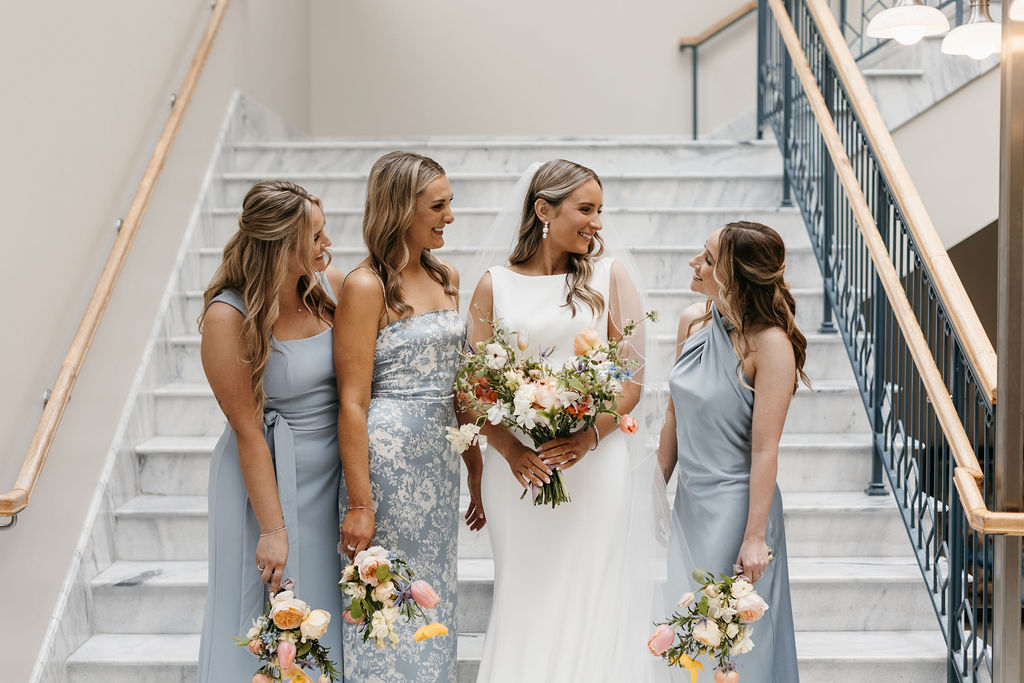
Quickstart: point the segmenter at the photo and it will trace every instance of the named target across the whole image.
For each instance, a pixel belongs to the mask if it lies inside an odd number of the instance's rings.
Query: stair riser
[[[165,664],[140,662],[135,666],[121,665],[102,665],[78,663],[70,663],[68,667],[69,681],[76,683],[195,683],[198,674],[196,664]]]
[[[629,177],[609,178],[604,184],[603,202],[610,207],[689,206],[776,206],[781,202],[782,184],[779,176],[750,177],[638,178]],[[517,178],[478,179],[453,177],[450,182],[460,207],[501,207],[507,202]],[[306,177],[294,177],[296,183],[321,199],[325,207],[347,207],[362,206],[365,201],[366,182],[364,178],[332,179],[318,176]],[[256,175],[243,178],[223,178],[210,190],[216,206],[240,207],[246,192],[263,177]],[[290,179],[285,173],[277,176]]]
[[[208,520],[206,514],[165,516],[151,515],[128,515],[118,514],[115,519],[115,536],[118,560],[206,560],[208,556]]]
[[[630,254],[633,264],[631,275],[636,279],[635,285],[642,289],[664,288],[671,289],[686,289],[690,287],[694,271],[689,264],[690,260],[700,252],[701,248],[695,246],[691,248],[654,251],[649,249],[633,250]],[[822,287],[822,281],[816,258],[809,249],[790,251],[786,272],[787,279],[791,287],[798,288]],[[191,262],[188,270],[197,274],[190,280],[182,280],[186,288],[204,289],[223,260],[220,248],[190,253],[186,261],[198,261],[198,268]],[[478,255],[475,247],[439,249],[435,253],[440,257],[452,263],[461,274],[477,264]],[[354,252],[351,248],[336,243],[333,253],[332,265],[343,273],[347,273],[359,264],[367,255],[363,249]],[[470,289],[476,284],[466,282],[465,286]],[[458,228],[448,227],[447,234]],[[701,242],[699,235],[691,241]]]
[[[303,149],[238,147],[230,150],[232,169],[249,173],[265,171],[270,174],[325,172],[331,173],[350,172],[368,173],[374,161],[384,154],[398,148],[423,154],[434,159],[450,172],[463,169],[492,173],[521,173],[533,162],[559,158],[568,159],[592,168],[599,173],[732,171],[741,172],[782,172],[778,150],[767,144],[738,146],[726,145],[659,145],[631,144],[627,141],[613,145],[543,144],[490,145],[486,142],[471,146],[440,143],[406,145],[397,140],[395,146],[317,147]]]
[[[649,245],[683,243],[694,240],[701,242],[716,229],[728,222],[742,219],[763,223],[778,231],[788,247],[808,245],[807,231],[799,214],[792,210],[770,210],[737,208],[708,212],[690,212],[683,208],[673,212],[640,210],[626,212],[606,209],[602,217],[606,230],[628,238],[629,243]],[[464,212],[456,205],[454,209],[455,221],[445,233],[446,245],[450,247],[472,246],[479,243],[482,235],[486,235],[497,213],[497,209],[487,212]],[[326,206],[326,231],[336,246],[355,247],[363,244],[361,212],[334,213],[332,209],[344,208]],[[203,246],[221,247],[237,229],[237,209],[232,206],[230,214],[219,213],[210,219],[211,227],[204,233]],[[361,201],[353,207],[363,206]]]

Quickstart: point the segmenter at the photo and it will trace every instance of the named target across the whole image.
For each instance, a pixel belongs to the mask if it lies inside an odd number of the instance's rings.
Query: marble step
[[[739,170],[735,171],[654,172],[612,173],[602,175],[604,204],[610,207],[633,207],[698,204],[723,205],[771,206],[782,202],[782,176],[780,171],[763,172]],[[357,172],[327,173],[298,172],[294,173],[273,173],[274,177],[293,181],[320,198],[326,207],[349,207],[362,205],[365,201],[366,174]],[[448,173],[448,178],[459,206],[484,207],[503,206],[519,177],[519,173],[460,173]],[[209,189],[209,199],[215,206],[240,207],[243,197],[252,185],[268,177],[266,173],[252,172],[221,173]]]
[[[801,384],[794,396],[786,419],[786,429],[795,432],[834,433],[866,431],[867,423],[860,395],[853,384],[841,381],[817,381],[812,390]],[[153,390],[155,424],[156,436],[210,436],[219,434],[223,430],[224,418],[208,385],[204,383],[173,382]],[[667,384],[652,383],[647,400],[658,406],[654,412],[659,416],[668,399]]]
[[[675,334],[682,311],[690,305],[706,301],[705,297],[690,290],[687,284],[685,288],[671,289],[661,288],[644,290],[645,306],[659,312],[659,322],[653,326],[653,333]],[[197,332],[196,322],[202,310],[203,289],[185,289],[172,298],[172,314],[168,327],[176,335],[191,335]],[[805,334],[817,331],[821,325],[824,294],[821,287],[791,289],[796,305],[796,323]],[[471,286],[466,283],[460,293],[461,300],[466,307],[472,295]]]
[[[912,558],[894,557],[791,558],[789,565],[795,624],[803,631],[834,630],[923,630],[936,626],[935,614],[922,583],[920,570]],[[96,633],[193,633],[200,630],[207,591],[207,562],[181,561],[130,562],[115,562],[91,581],[93,600],[93,627]],[[458,564],[458,628],[462,631],[485,631],[489,617],[493,595],[494,568],[492,559],[459,559]],[[859,607],[872,602],[899,602],[901,609],[866,612]]]
[[[862,491],[870,479],[872,455],[869,434],[810,434],[784,433],[780,445],[778,482],[783,493],[802,491]],[[136,447],[139,492],[143,494],[201,496],[207,493],[210,459],[217,437],[163,437],[150,438]],[[648,446],[653,451],[657,446],[657,434],[655,430]],[[464,471],[461,482],[462,493],[467,493]]]
[[[784,495],[784,509],[788,551],[790,559],[804,557],[906,557],[908,548],[907,534],[894,502],[889,496],[872,497],[856,491],[831,491],[827,492],[794,492]],[[459,530],[459,557],[471,559],[486,559],[492,556],[487,528],[477,532],[471,531],[463,525]],[[464,497],[459,508],[464,512],[467,503]]]
[[[781,157],[776,144],[768,141],[697,141],[675,138],[626,138],[610,139],[511,139],[435,138],[380,140],[315,140],[235,143],[226,151],[230,170],[276,173],[317,172],[368,172],[375,160],[385,153],[398,149],[416,152],[433,158],[450,173],[464,171],[521,173],[533,162],[561,158],[568,159],[592,168],[600,174],[610,172],[708,170],[781,170]]]
[[[938,628],[922,631],[797,631],[796,638],[799,667],[802,680],[818,683],[876,683],[881,680],[905,683],[932,683],[943,679],[945,672],[945,646]],[[67,659],[68,678],[76,683],[184,683],[195,680],[199,646],[199,634],[99,634],[93,636]],[[458,638],[458,683],[470,683],[476,679],[484,642],[483,633],[459,633]]]
[[[694,270],[689,264],[690,260],[703,251],[703,242],[685,245],[634,246],[628,250],[632,262],[627,264],[638,288],[645,289],[659,288],[682,289],[690,287]],[[809,245],[788,249],[786,278],[792,288],[821,288],[823,283],[817,260]],[[223,247],[202,247],[188,254],[185,261],[193,261],[185,266],[183,273],[194,272],[197,276],[183,281],[183,287],[205,288],[222,262]],[[476,265],[479,251],[477,246],[447,246],[432,253],[448,261],[462,274]],[[356,247],[336,245],[331,249],[333,266],[344,273],[349,272],[368,255],[362,245]],[[446,236],[459,228],[448,226]],[[472,289],[476,283],[466,282],[466,289]]]
[[[702,206],[660,206],[625,208],[606,207],[601,216],[608,231],[628,236],[629,243],[643,245],[676,244],[683,242],[700,243],[714,230],[728,222],[742,219],[762,223],[777,230],[787,245],[793,247],[809,245],[807,230],[797,209],[768,205],[763,207],[738,205],[718,207]],[[455,220],[446,235],[446,243],[451,246],[471,246],[479,243],[482,235],[486,235],[499,210],[494,207],[469,207],[456,204],[453,208]],[[362,244],[362,201],[350,206],[325,206],[326,231],[337,246],[356,247]],[[239,207],[215,208],[205,215],[200,230],[199,245],[221,248],[236,230]]]
[[[904,556],[907,548],[906,532],[890,496],[871,497],[858,492],[789,492],[784,498],[789,557]],[[207,501],[205,496],[173,496],[139,495],[114,511],[114,530],[120,560],[204,560],[207,556]],[[476,559],[491,557],[491,550],[487,529],[475,533],[461,524],[459,530],[459,557]],[[466,502],[464,497],[460,502],[460,510],[464,511]]]

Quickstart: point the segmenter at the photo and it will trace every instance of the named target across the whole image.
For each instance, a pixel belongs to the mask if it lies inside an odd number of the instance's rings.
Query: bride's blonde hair
[[[557,159],[542,164],[534,175],[526,194],[517,242],[509,258],[509,264],[516,265],[527,262],[540,250],[543,237],[543,222],[537,214],[535,207],[537,199],[544,199],[555,211],[571,193],[586,182],[593,180],[601,186],[600,178],[593,170],[576,163],[562,159]],[[576,313],[576,300],[581,301],[589,306],[596,316],[603,312],[605,304],[603,296],[589,284],[593,269],[593,260],[603,254],[604,244],[599,233],[594,236],[586,254],[569,254],[567,279],[568,291],[564,305],[570,308],[574,317]]]
[[[369,174],[363,222],[363,236],[370,255],[370,265],[384,283],[385,306],[404,316],[411,312],[413,308],[403,299],[401,271],[409,262],[410,255],[405,239],[416,213],[416,201],[434,179],[445,175],[444,169],[431,158],[413,152],[395,151],[384,155],[375,162]],[[441,285],[447,295],[455,297],[457,293],[446,267],[428,250],[424,249],[419,256],[420,262],[430,277]]]
[[[274,180],[257,183],[245,194],[236,232],[224,247],[222,261],[204,293],[204,309],[197,322],[201,333],[209,304],[222,290],[233,289],[241,295],[246,309],[242,325],[243,361],[249,365],[251,387],[257,408],[261,411],[266,398],[263,386],[263,376],[271,351],[271,331],[279,316],[278,293],[285,280],[290,258],[301,249],[313,249],[313,206],[322,208],[320,200],[301,187],[288,181]],[[335,304],[322,286],[318,274],[312,267],[309,258],[302,258],[305,273],[300,276],[297,289],[301,304],[330,325],[333,319]],[[330,251],[325,260],[330,263]]]

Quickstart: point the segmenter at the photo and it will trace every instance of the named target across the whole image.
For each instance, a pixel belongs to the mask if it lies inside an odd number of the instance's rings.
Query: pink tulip
[[[430,584],[422,580],[416,580],[410,586],[410,592],[413,599],[419,606],[426,609],[430,609],[436,606],[439,602],[439,597]]]
[[[282,640],[278,642],[277,650],[278,666],[283,671],[290,668],[295,659],[297,651],[295,644],[290,641]]]
[[[675,633],[673,629],[667,625],[661,624],[655,631],[648,642],[648,646],[651,653],[656,656],[661,656],[673,643],[675,639]]]
[[[629,414],[624,414],[619,421],[619,429],[628,434],[634,434],[638,429],[638,423],[636,419]]]
[[[345,622],[352,624],[360,624],[365,623],[365,618],[358,620],[354,619],[348,609],[342,612],[342,617]]]

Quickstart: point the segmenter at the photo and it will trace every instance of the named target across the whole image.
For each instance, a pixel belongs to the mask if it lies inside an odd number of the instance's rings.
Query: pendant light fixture
[[[942,42],[941,51],[946,54],[959,55],[965,55],[976,60],[982,60],[991,55],[999,53],[1001,49],[1001,25],[993,21],[989,13],[989,0],[971,0],[969,16],[965,22],[948,33]]]
[[[866,30],[866,34],[870,37],[882,39],[893,39],[904,45],[913,45],[926,36],[939,34],[949,31],[950,27],[947,17],[937,8],[926,6],[919,0],[897,0],[893,6],[884,10],[873,17]]]

